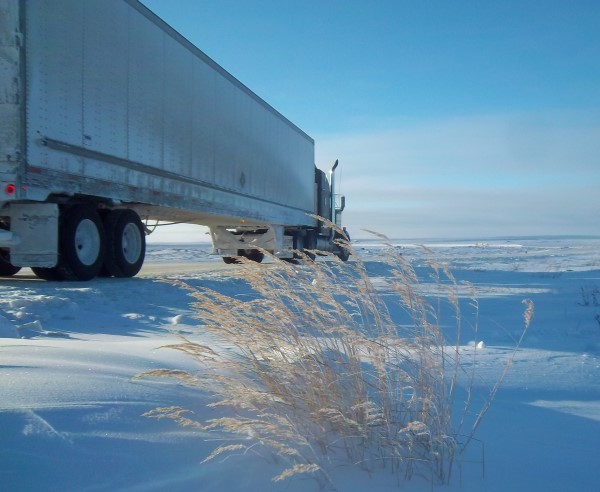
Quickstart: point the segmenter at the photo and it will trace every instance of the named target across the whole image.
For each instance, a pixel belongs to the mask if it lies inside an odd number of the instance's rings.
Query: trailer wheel
[[[22,269],[20,267],[13,266],[10,262],[10,255],[7,249],[0,249],[0,277],[9,277],[14,275]]]
[[[59,235],[59,262],[55,269],[64,280],[90,280],[98,274],[104,262],[105,250],[105,235],[102,221],[98,213],[93,207],[86,205],[75,205],[62,212]]]
[[[61,274],[56,267],[31,267],[31,269],[35,275],[39,278],[43,280],[51,281],[58,280],[64,280],[64,278]]]
[[[110,211],[105,217],[104,222],[106,237],[106,251],[103,270],[107,275],[123,278],[135,276],[140,270],[144,261],[146,248],[144,227],[141,220],[135,211],[128,209]]]
[[[223,262],[227,264],[235,264],[239,263],[239,262],[236,257],[229,257],[223,256],[225,257],[222,257]]]

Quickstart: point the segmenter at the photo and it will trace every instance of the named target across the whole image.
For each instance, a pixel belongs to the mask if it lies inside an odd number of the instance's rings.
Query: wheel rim
[[[140,232],[137,226],[133,223],[128,223],[123,230],[122,241],[122,249],[123,257],[128,263],[133,264],[137,262],[141,254],[142,248],[142,240]]]
[[[77,227],[75,235],[75,247],[78,258],[81,263],[87,266],[93,265],[97,261],[101,246],[100,234],[96,225],[91,219],[83,219]]]

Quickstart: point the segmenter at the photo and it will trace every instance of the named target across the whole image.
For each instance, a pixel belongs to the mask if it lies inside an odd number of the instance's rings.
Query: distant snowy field
[[[204,409],[205,395],[186,388],[149,381],[131,381],[132,376],[149,369],[160,367],[194,369],[193,363],[182,354],[160,347],[173,341],[175,331],[199,335],[187,293],[163,280],[176,279],[230,293],[240,287],[231,273],[237,267],[224,265],[205,244],[148,245],[147,263],[140,276],[132,279],[97,279],[84,283],[39,281],[26,269],[12,279],[0,279],[0,491],[190,491],[319,490],[312,479],[274,483],[269,479],[281,471],[281,465],[251,454],[199,464],[218,444],[214,435],[198,435],[169,422],[146,419],[141,414],[158,406],[178,405],[190,408],[207,419],[215,416],[217,411]],[[459,458],[450,486],[432,486],[424,476],[399,485],[403,491],[422,492],[430,490],[501,491],[594,491],[599,489],[598,444],[600,440],[600,239],[536,238],[508,240],[433,242],[418,247],[408,241],[391,241],[423,277],[419,288],[433,298],[439,294],[437,285],[429,279],[425,265],[431,257],[449,266],[457,280],[471,282],[479,300],[479,327],[477,335],[468,332],[471,313],[463,311],[466,327],[460,342],[466,355],[478,345],[479,362],[475,384],[479,396],[485,397],[501,372],[512,345],[523,328],[521,299],[528,298],[535,302],[535,318],[509,374],[467,454]],[[394,490],[399,486],[385,471],[371,476],[341,468],[332,476],[339,491]],[[353,244],[382,296],[388,295],[385,265],[379,261],[383,246],[375,241],[359,241]],[[444,319],[449,335],[453,336],[451,319]],[[469,297],[467,286],[461,296]]]

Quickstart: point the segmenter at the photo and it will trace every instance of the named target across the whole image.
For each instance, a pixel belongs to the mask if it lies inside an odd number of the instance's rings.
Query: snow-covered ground
[[[175,405],[192,408],[206,418],[217,416],[217,410],[204,408],[205,395],[188,388],[147,380],[131,380],[136,374],[154,368],[194,369],[192,361],[179,352],[160,347],[175,340],[174,331],[194,332],[196,323],[186,291],[163,280],[176,279],[230,293],[241,287],[231,272],[236,269],[209,255],[208,245],[149,245],[146,265],[140,276],[132,279],[96,279],[86,283],[38,281],[27,269],[11,279],[0,279],[0,491],[135,490],[189,491],[319,490],[312,479],[273,483],[271,479],[282,467],[256,455],[235,456],[199,464],[218,444],[213,438],[178,427],[172,422],[144,418],[141,414],[156,407]],[[450,486],[439,487],[418,476],[400,487],[411,492],[432,490],[499,491],[596,491],[600,480],[597,452],[600,439],[600,239],[515,238],[511,240],[427,242],[427,250],[408,241],[394,241],[394,246],[422,273],[431,257],[448,265],[458,281],[472,282],[479,301],[479,326],[477,335],[465,329],[460,343],[466,356],[479,345],[475,383],[476,394],[484,398],[497,379],[523,326],[521,299],[528,298],[535,302],[535,318],[508,376],[467,453],[459,458]],[[339,491],[392,490],[398,486],[384,473],[368,476],[348,468],[335,471],[334,481]],[[374,241],[359,241],[354,245],[384,298],[386,294],[388,269],[379,260],[382,245]],[[434,298],[439,287],[425,275],[419,288]],[[466,327],[472,318],[468,309],[463,311]],[[470,296],[468,286],[461,294]]]

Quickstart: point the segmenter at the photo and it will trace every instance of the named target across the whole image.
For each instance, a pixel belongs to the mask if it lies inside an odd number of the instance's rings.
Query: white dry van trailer
[[[314,165],[314,141],[137,0],[0,0],[0,276],[14,275],[21,267],[30,267],[42,279],[86,280],[98,275],[128,277],[137,274],[144,260],[148,221],[177,222],[206,225],[210,230],[214,249],[227,263],[242,255],[260,262],[263,249],[283,258],[291,258],[297,250],[327,250],[347,260],[347,252],[337,244],[340,231],[315,219],[317,215],[340,225],[343,197],[334,196],[332,167],[329,177]]]

